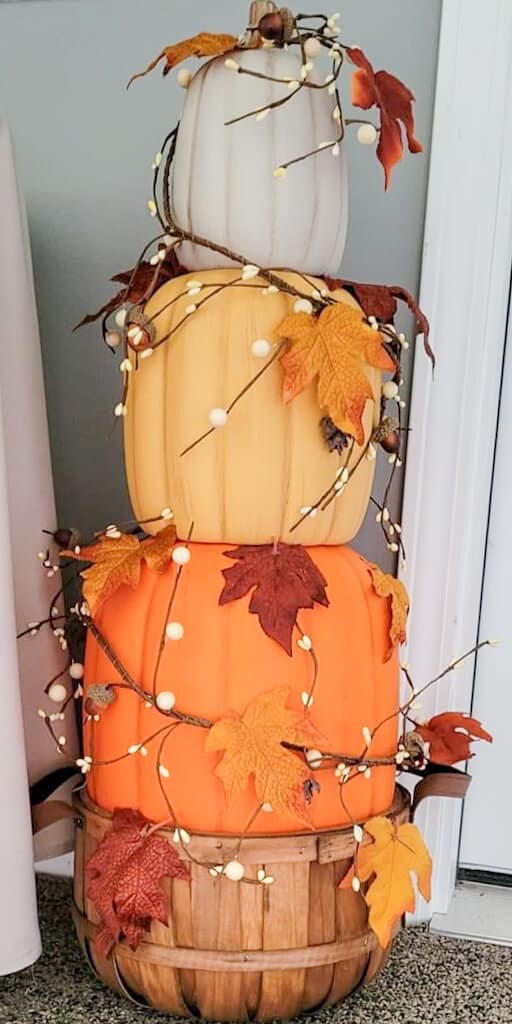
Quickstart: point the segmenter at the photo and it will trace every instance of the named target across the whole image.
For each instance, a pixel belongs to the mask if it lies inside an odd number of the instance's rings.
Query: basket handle
[[[411,819],[413,821],[418,807],[423,800],[432,797],[464,798],[471,782],[471,776],[464,772],[454,769],[442,769],[429,773],[415,786],[411,809]]]

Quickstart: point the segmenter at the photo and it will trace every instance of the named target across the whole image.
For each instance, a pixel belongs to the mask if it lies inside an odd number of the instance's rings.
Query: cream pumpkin
[[[180,126],[174,162],[171,198],[174,221],[181,227],[242,254],[260,266],[296,267],[310,274],[337,273],[344,250],[348,218],[347,167],[343,144],[332,153],[332,146],[289,168],[285,179],[275,178],[273,171],[285,162],[318,149],[321,144],[338,139],[339,124],[333,117],[337,99],[326,89],[303,88],[258,123],[253,116],[228,126],[230,119],[264,107],[287,94],[288,86],[239,73],[225,65],[226,58],[244,68],[278,79],[300,80],[300,50],[267,49],[236,51],[209,62],[197,72],[189,85]],[[230,260],[212,251],[186,242],[180,248],[180,259],[187,268],[198,269],[232,265]],[[319,83],[325,80],[311,70],[310,81]]]
[[[156,341],[167,338],[148,359],[140,359],[130,378],[124,429],[126,471],[133,510],[138,521],[150,519],[169,506],[174,512],[178,536],[185,537],[193,524],[194,541],[262,544],[278,538],[287,543],[316,544],[344,544],[356,534],[366,513],[375,467],[355,444],[347,468],[357,467],[343,492],[325,508],[292,530],[304,507],[312,506],[334,483],[337,470],[346,463],[346,454],[330,453],[319,428],[323,412],[319,407],[315,382],[288,404],[282,398],[282,368],[276,359],[225,418],[223,411],[272,356],[257,357],[267,346],[253,344],[269,341],[274,352],[279,322],[293,309],[294,297],[283,292],[263,294],[266,282],[258,277],[241,283],[239,271],[218,270],[201,273],[202,292],[191,297],[186,285],[193,275],[185,275],[162,286],[145,308],[156,329]],[[366,402],[363,421],[366,442],[378,421],[381,378],[379,371],[366,367],[375,400]],[[312,278],[309,284],[297,275],[282,275],[305,292],[324,285]],[[184,455],[184,451],[215,423],[218,427]],[[209,295],[213,297],[187,317],[186,310]],[[339,300],[356,306],[347,292],[334,293]],[[163,523],[147,523],[148,531],[157,533]],[[218,292],[218,287],[235,281],[239,282]]]

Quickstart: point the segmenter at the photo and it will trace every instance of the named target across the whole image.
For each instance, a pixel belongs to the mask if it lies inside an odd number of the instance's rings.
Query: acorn
[[[59,528],[52,533],[52,536],[54,541],[59,548],[63,550],[68,550],[80,544],[81,538],[80,532],[73,528]]]
[[[116,693],[114,688],[108,684],[92,684],[89,688],[87,698],[85,704],[85,709],[89,714],[93,714],[99,710],[102,710],[110,706],[116,700]]]
[[[400,446],[399,421],[396,417],[389,416],[385,416],[381,421],[373,433],[372,440],[375,444],[380,444],[383,449],[390,454],[394,454],[398,453]]]
[[[281,43],[284,41],[284,32],[285,28],[282,16],[278,10],[264,15],[258,23],[257,29],[261,37],[266,40]]]
[[[135,306],[130,309],[126,325],[126,339],[128,347],[136,352],[142,352],[150,348],[154,342],[156,333],[153,321],[148,318],[141,306]]]
[[[267,41],[282,44],[291,39],[295,31],[296,23],[293,13],[287,8],[281,8],[280,10],[268,13],[263,16],[258,23],[257,30],[260,36]]]
[[[390,454],[397,454],[400,449],[400,436],[398,430],[394,430],[380,440],[380,444],[384,451]]]

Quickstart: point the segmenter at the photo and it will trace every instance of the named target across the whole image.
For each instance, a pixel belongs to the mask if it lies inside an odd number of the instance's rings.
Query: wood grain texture
[[[223,877],[212,877],[206,868],[192,863],[191,881],[169,880],[165,888],[170,918],[167,926],[154,922],[146,939],[133,952],[123,941],[116,946],[111,960],[101,956],[94,946],[99,917],[84,892],[84,867],[110,824],[109,815],[77,799],[84,827],[77,831],[73,916],[79,939],[98,976],[109,986],[133,1000],[182,1017],[194,1016],[221,1021],[267,1020],[288,1017],[345,999],[354,989],[375,979],[390,952],[379,948],[374,934],[368,928],[366,905],[362,894],[338,889],[338,883],[350,866],[350,857],[319,861],[320,844],[315,858],[301,859],[300,844],[294,848],[289,836],[258,838],[261,861],[246,864],[246,879],[255,879],[259,865],[275,878],[273,885],[236,884]],[[398,823],[409,815],[408,795],[399,790],[389,817]],[[347,851],[350,831],[338,835]],[[220,838],[209,836],[210,853]],[[161,834],[172,842],[172,831],[162,828]],[[287,850],[291,860],[283,860],[282,851]],[[333,833],[331,851],[337,837]],[[244,845],[240,857],[244,863]]]
[[[164,507],[172,507],[179,538],[184,538],[194,522],[194,540],[200,542],[264,544],[277,538],[287,543],[340,545],[350,540],[358,531],[367,509],[376,463],[363,458],[342,493],[314,518],[308,517],[292,532],[302,507],[312,505],[334,484],[336,471],[347,462],[346,453],[331,453],[320,433],[321,410],[315,381],[290,403],[282,401],[282,368],[276,360],[234,407],[225,426],[216,430],[185,454],[180,454],[209,428],[208,415],[213,408],[226,408],[266,363],[252,354],[250,345],[259,338],[278,343],[277,327],[294,306],[294,296],[283,293],[262,295],[266,280],[258,278],[217,291],[219,287],[240,280],[238,271],[202,271],[203,290],[193,302],[204,303],[191,315],[185,316],[191,302],[185,283],[198,277],[188,273],[161,286],[146,306],[146,315],[153,319],[157,341],[163,340],[150,359],[140,359],[130,376],[126,415],[123,419],[126,475],[134,514],[139,521],[155,517]],[[380,418],[380,372],[367,365],[365,372],[375,399],[366,403],[363,420],[366,441]],[[322,282],[285,273],[281,275],[307,294],[324,286]],[[335,291],[338,300],[357,308],[355,300],[346,292]],[[356,444],[347,464],[354,469],[362,451]],[[161,521],[144,526],[150,532],[158,532],[165,523]]]

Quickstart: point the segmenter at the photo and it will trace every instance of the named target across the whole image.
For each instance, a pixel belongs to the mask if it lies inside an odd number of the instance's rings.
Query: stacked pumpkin
[[[408,817],[403,800],[394,801],[398,692],[397,642],[403,637],[392,612],[393,591],[384,575],[347,546],[366,514],[374,472],[375,443],[382,414],[382,373],[397,369],[376,322],[370,323],[352,296],[317,276],[338,269],[346,234],[347,188],[343,143],[332,142],[333,153],[299,162],[283,183],[269,168],[283,169],[283,147],[291,141],[306,152],[319,150],[332,133],[332,92],[303,88],[291,108],[275,109],[259,136],[246,118],[224,127],[246,111],[270,106],[282,93],[282,80],[301,81],[304,53],[265,47],[220,55],[190,80],[175,152],[171,199],[174,222],[187,234],[177,252],[186,270],[159,288],[126,318],[125,395],[122,405],[126,468],[134,513],[149,538],[141,543],[112,527],[88,557],[104,565],[116,545],[124,545],[124,585],[91,605],[85,679],[85,831],[79,833],[75,890],[78,930],[98,973],[116,989],[175,1013],[225,1019],[284,1017],[339,999],[376,972],[386,955],[369,929],[360,879],[347,876],[364,822],[379,814],[398,824]],[[151,871],[174,876],[165,883],[169,915],[154,909],[145,918],[158,918],[136,953],[118,941],[112,961],[106,955],[121,934],[133,938],[111,891],[108,911],[93,900],[94,886],[111,854],[102,843],[114,811],[114,835],[140,835],[141,817],[163,827],[154,841],[179,844],[182,868],[166,871],[161,847]],[[88,944],[101,923],[103,944]]]

